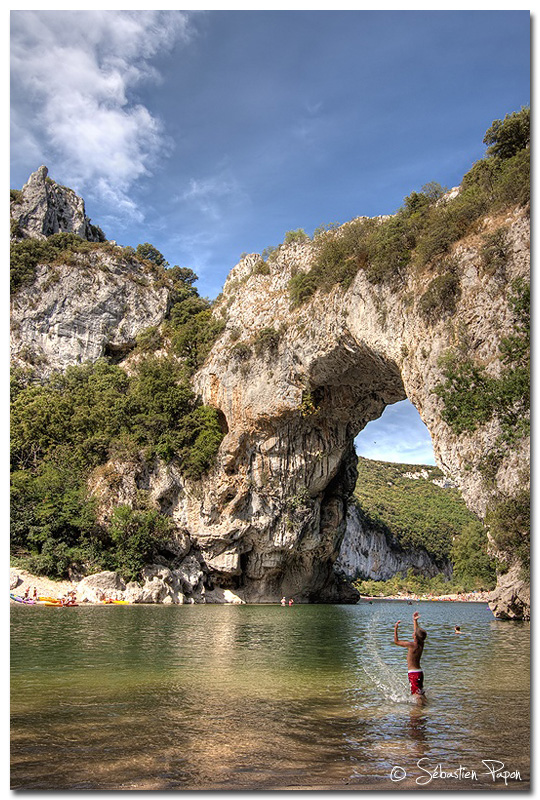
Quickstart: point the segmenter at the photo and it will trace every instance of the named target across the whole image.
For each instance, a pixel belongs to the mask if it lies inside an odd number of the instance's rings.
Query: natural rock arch
[[[340,598],[333,566],[342,533],[347,501],[355,479],[354,437],[368,421],[380,415],[386,405],[408,396],[429,428],[438,465],[457,482],[469,507],[482,519],[490,505],[510,499],[504,524],[519,498],[519,513],[525,520],[529,461],[529,438],[520,435],[515,413],[527,414],[525,336],[522,326],[520,377],[524,403],[513,393],[512,444],[501,449],[501,415],[494,407],[466,432],[457,433],[444,420],[444,404],[435,390],[446,376],[441,358],[450,352],[466,358],[491,381],[502,372],[501,346],[518,323],[510,292],[520,278],[524,301],[529,278],[529,223],[527,206],[475,221],[468,236],[428,263],[413,257],[401,278],[402,261],[389,251],[373,265],[358,252],[331,248],[330,268],[337,280],[351,280],[349,287],[331,286],[327,260],[310,273],[320,242],[293,231],[265,262],[259,255],[245,256],[230,274],[213,312],[225,328],[194,381],[202,399],[219,411],[224,437],[214,469],[200,481],[185,479],[179,460],[146,462],[145,456],[103,465],[89,477],[88,488],[99,500],[99,520],[103,522],[119,502],[133,505],[141,489],[158,510],[171,518],[179,558],[189,552],[204,571],[206,587],[241,587],[247,600],[274,600],[284,592],[309,601]],[[12,307],[12,359],[15,365],[31,366],[42,379],[70,365],[105,355],[129,372],[138,356],[129,354],[142,330],[161,325],[167,314],[170,289],[127,249],[108,242],[60,265],[36,263],[34,270],[14,270]],[[85,216],[83,200],[49,180],[44,166],[11,198],[12,237],[44,239],[56,232],[76,234],[99,246],[105,237]],[[510,568],[499,584],[507,593],[493,610],[502,615],[526,618],[530,599],[511,545],[506,548]],[[332,246],[367,223],[372,232],[382,220],[361,219],[330,233]],[[504,239],[503,266],[500,249],[487,265],[483,251],[498,247]],[[514,543],[526,555],[523,524]],[[482,474],[482,463],[490,462],[490,482]],[[291,305],[291,285],[295,302],[309,294],[309,301]],[[197,598],[204,599],[204,586],[197,583]],[[437,202],[445,202],[458,193],[457,189]],[[451,303],[443,302],[450,287]],[[109,472],[120,480],[107,481]]]
[[[346,292],[338,287],[327,293],[319,292],[307,303],[292,309],[287,288],[291,275],[309,269],[314,250],[309,243],[283,246],[267,271],[258,270],[259,256],[246,256],[230,274],[215,312],[227,318],[227,326],[195,381],[203,400],[219,408],[227,420],[228,432],[221,447],[218,464],[189,505],[190,530],[219,582],[243,587],[247,600],[275,600],[284,592],[304,599],[335,600],[340,596],[332,568],[343,532],[347,501],[355,480],[354,438],[369,420],[379,417],[386,405],[408,397],[418,410],[431,435],[438,465],[457,482],[469,507],[482,518],[495,489],[485,486],[477,466],[498,435],[500,424],[496,417],[470,433],[455,434],[442,418],[443,403],[434,390],[443,378],[441,358],[449,349],[468,347],[495,375],[499,367],[498,346],[502,337],[512,332],[513,318],[507,291],[480,268],[480,238],[473,236],[458,243],[453,256],[459,263],[461,290],[455,310],[427,318],[419,302],[431,276],[412,274],[398,286],[372,285],[360,271]],[[506,282],[528,275],[528,222],[520,211],[506,216],[511,253]],[[496,487],[509,496],[520,487],[519,463],[528,458],[526,440],[504,458],[498,470]],[[487,232],[501,221],[485,220]]]

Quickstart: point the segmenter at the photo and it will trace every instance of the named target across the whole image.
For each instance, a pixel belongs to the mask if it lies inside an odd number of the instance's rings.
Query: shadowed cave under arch
[[[236,555],[235,569],[214,575],[220,585],[242,590],[247,600],[276,600],[284,594],[296,596],[298,600],[319,601],[353,600],[353,594],[346,586],[337,586],[332,567],[344,534],[348,502],[355,485],[357,475],[354,439],[370,420],[379,418],[387,406],[407,398],[399,367],[393,359],[383,357],[364,344],[348,339],[312,362],[308,380],[302,390],[299,408],[271,417],[259,418],[252,433],[225,443],[224,472],[230,476],[229,489],[221,494],[234,532],[217,548],[210,546],[211,558]],[[245,476],[245,482],[238,492],[238,474]],[[222,563],[230,565],[231,561],[222,559]]]

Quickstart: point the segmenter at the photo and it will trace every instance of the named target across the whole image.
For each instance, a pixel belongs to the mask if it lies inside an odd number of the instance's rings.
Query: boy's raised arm
[[[416,635],[419,626],[418,625],[418,619],[420,615],[418,611],[413,612],[413,634]]]
[[[398,627],[401,621],[400,620],[395,623],[394,630],[394,643],[400,646],[407,647],[411,644],[409,642],[400,640],[398,638]]]

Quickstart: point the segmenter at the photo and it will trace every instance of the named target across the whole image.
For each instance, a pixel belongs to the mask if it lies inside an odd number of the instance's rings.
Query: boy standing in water
[[[408,648],[407,656],[408,676],[411,687],[411,693],[416,696],[419,703],[425,702],[423,684],[424,675],[420,665],[420,661],[422,654],[427,633],[418,624],[419,612],[414,612],[413,617],[413,641],[404,641],[398,639],[398,628],[400,621],[396,622],[394,629],[394,644]]]

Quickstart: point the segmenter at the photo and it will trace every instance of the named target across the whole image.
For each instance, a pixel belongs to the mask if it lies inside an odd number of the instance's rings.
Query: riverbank
[[[211,591],[206,590],[200,584],[201,573],[188,573],[183,575],[183,582],[179,585],[174,580],[170,569],[160,567],[143,571],[144,580],[142,586],[134,582],[126,584],[113,572],[103,572],[88,576],[79,581],[71,580],[53,580],[43,576],[38,576],[20,568],[10,568],[10,591],[17,596],[23,596],[27,588],[30,599],[33,595],[35,589],[38,596],[60,599],[67,597],[68,593],[75,593],[75,601],[79,604],[102,604],[105,599],[125,602],[131,604],[192,604],[196,603],[215,604],[245,604],[244,600],[240,593],[218,587]],[[9,603],[16,604],[11,598]]]
[[[43,576],[36,576],[24,570],[10,568],[10,591],[18,595],[23,595],[27,587],[31,597],[35,588],[39,596],[48,596],[60,599],[61,597],[65,597],[69,592],[76,589],[76,583],[69,580],[54,581]]]
[[[28,589],[31,597],[35,588],[38,595],[57,598],[66,597],[69,592],[75,592],[77,602],[98,604],[103,601],[102,594],[111,599],[130,601],[131,595],[113,583],[113,573],[99,573],[103,578],[91,591],[86,581],[56,580],[34,575],[23,569],[10,568],[10,591],[20,596]],[[458,594],[449,594],[437,596],[430,594],[400,594],[384,596],[371,596],[361,595],[359,602],[366,602],[395,600],[408,602],[429,601],[489,602],[491,592],[470,592]],[[224,604],[241,604],[245,602],[240,593],[236,594],[230,590],[216,589],[198,598],[198,602]],[[158,587],[154,584],[153,591],[148,594],[146,599],[131,599],[131,602],[170,603],[175,601],[168,595],[160,598]],[[188,597],[179,602],[194,602]],[[158,577],[154,576],[152,583],[156,584]]]
[[[360,601],[387,600],[391,600],[408,601],[412,602],[417,601],[447,601],[451,602],[455,601],[464,602],[488,602],[492,594],[490,591],[477,591],[479,592],[457,593],[441,595],[424,594],[426,595],[408,594],[400,594],[384,596],[370,596],[360,595]]]

